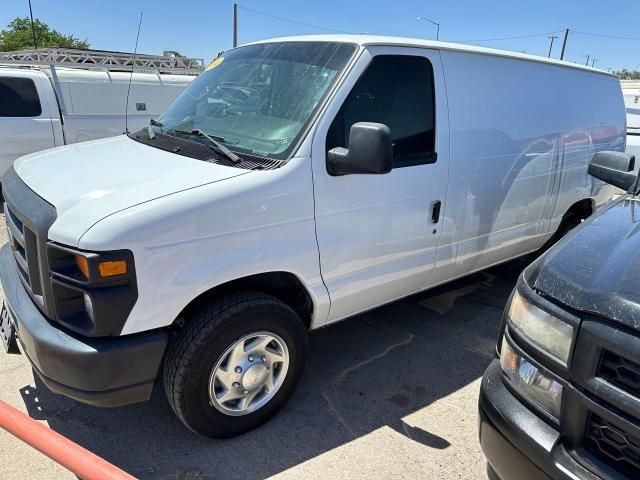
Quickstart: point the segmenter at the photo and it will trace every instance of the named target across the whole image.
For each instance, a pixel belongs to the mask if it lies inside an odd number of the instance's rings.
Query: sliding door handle
[[[432,223],[436,224],[439,222],[441,206],[442,202],[438,200],[432,203],[431,219]]]

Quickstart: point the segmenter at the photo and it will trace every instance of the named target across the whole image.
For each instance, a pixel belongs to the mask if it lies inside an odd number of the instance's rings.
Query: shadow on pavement
[[[264,479],[385,426],[429,448],[445,449],[450,446],[449,440],[405,423],[404,417],[458,390],[481,376],[493,355],[503,307],[526,260],[517,260],[380,308],[311,334],[309,363],[302,381],[290,402],[270,423],[248,434],[234,439],[218,441],[201,438],[187,430],[174,416],[165,399],[162,385],[157,383],[150,402],[112,409],[90,407],[50,392],[38,381],[20,390],[32,418],[47,420],[51,428],[142,479],[166,479],[179,470],[200,472],[208,478],[243,479]]]

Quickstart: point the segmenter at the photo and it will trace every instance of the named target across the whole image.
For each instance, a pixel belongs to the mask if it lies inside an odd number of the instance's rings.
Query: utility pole
[[[590,55],[589,53],[586,57],[587,59],[585,65],[587,66],[589,65]]]
[[[591,65],[593,69],[595,66],[595,64],[598,59],[594,57],[592,60],[592,65]]]
[[[565,31],[563,43],[560,60],[563,60],[564,58],[567,42],[570,30],[567,28]]]
[[[238,9],[238,5],[236,1],[234,1],[233,8],[233,48],[237,47],[237,29]]]
[[[550,40],[550,45],[549,49],[548,58],[552,57],[551,56],[553,46],[554,42],[554,40],[558,38],[559,37],[554,35],[547,38],[551,39]]]
[[[31,22],[31,26],[33,39],[34,49],[38,50],[37,49],[37,45],[36,36],[34,25],[33,15],[32,11],[31,0],[28,1],[29,5],[30,14]]]

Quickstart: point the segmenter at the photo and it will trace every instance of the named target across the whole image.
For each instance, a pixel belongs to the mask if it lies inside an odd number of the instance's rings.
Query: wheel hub
[[[240,383],[242,387],[250,392],[254,391],[262,387],[265,383],[267,379],[268,372],[268,368],[263,364],[255,364],[246,370],[243,375]]]
[[[231,416],[246,415],[262,407],[272,399],[284,382],[289,366],[289,351],[281,337],[271,332],[259,331],[244,336],[230,345],[220,357],[210,374],[209,385],[210,404],[223,413]]]

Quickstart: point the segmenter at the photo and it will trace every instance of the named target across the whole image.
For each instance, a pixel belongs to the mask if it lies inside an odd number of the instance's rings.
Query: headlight
[[[563,363],[567,365],[570,353],[575,328],[570,324],[529,303],[516,291],[510,305],[508,315],[510,323],[510,327],[523,337],[527,339]]]
[[[563,386],[552,378],[542,370],[517,353],[509,344],[506,338],[503,341],[500,361],[503,372],[516,388],[520,392],[526,397],[545,411],[557,419],[560,416]]]
[[[75,332],[86,336],[97,337],[118,335],[121,330],[137,299],[137,287],[133,254],[130,250],[101,251],[97,252],[83,251],[50,242],[47,246],[48,263],[51,285],[51,301],[53,305],[54,320]]]

